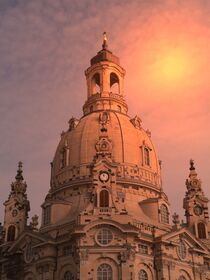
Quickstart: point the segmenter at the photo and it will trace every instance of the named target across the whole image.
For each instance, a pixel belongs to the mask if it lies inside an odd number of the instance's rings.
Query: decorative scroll
[[[141,129],[141,125],[142,121],[137,115],[132,119],[130,121],[134,126],[135,128],[140,129]]]

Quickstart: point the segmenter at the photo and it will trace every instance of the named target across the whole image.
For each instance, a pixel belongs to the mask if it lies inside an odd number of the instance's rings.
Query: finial
[[[195,170],[194,164],[194,160],[190,159],[190,166],[189,170],[192,170],[190,171]]]
[[[173,217],[173,221],[174,225],[176,225],[180,224],[180,222],[179,215],[175,212],[172,217]]]
[[[17,174],[15,178],[17,181],[23,181],[24,178],[23,178],[22,174],[23,170],[22,169],[23,163],[20,161],[19,160],[18,167]]]
[[[103,42],[102,46],[103,50],[106,50],[108,48],[107,41],[107,33],[105,32],[103,32]]]
[[[36,215],[35,214],[32,218],[32,222],[31,220],[30,225],[33,230],[37,230],[38,228],[37,227],[39,223],[38,220],[38,216]]]

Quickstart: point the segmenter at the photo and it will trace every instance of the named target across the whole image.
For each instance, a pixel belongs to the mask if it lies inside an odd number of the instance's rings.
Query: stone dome
[[[119,112],[107,110],[103,111],[99,111],[93,112],[83,117],[78,121],[74,119],[70,119],[70,129],[61,135],[61,139],[55,154],[53,162],[52,177],[52,181],[55,187],[74,181],[77,177],[85,180],[90,177],[90,167],[93,163],[97,153],[97,145],[101,145],[108,143],[110,151],[105,152],[105,156],[110,153],[112,160],[118,165],[119,175],[122,177],[132,177],[129,179],[137,180],[139,184],[143,183],[156,189],[160,189],[160,168],[158,158],[154,146],[152,142],[150,133],[142,128],[140,119],[136,117],[130,120],[129,116]],[[100,121],[104,113],[107,118],[106,128],[104,128]],[[63,164],[62,153],[67,151],[68,160],[66,164]],[[149,158],[146,158],[145,152],[149,154]]]

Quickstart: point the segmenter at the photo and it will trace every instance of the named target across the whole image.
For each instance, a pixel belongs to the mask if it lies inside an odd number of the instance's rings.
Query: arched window
[[[169,221],[169,217],[168,208],[167,209],[166,205],[162,204],[160,208],[160,212],[161,222],[163,223],[167,223],[168,225]]]
[[[64,168],[66,166],[67,158],[66,148],[65,147],[63,148],[62,149],[60,153],[60,168]]]
[[[102,264],[98,267],[97,272],[97,280],[113,280],[112,271],[112,269],[110,265],[106,264]]]
[[[92,78],[91,84],[92,88],[91,90],[92,94],[100,93],[100,77],[99,73],[96,73]]]
[[[12,226],[9,226],[7,234],[7,241],[14,241],[15,239],[15,234],[16,230],[15,226],[11,225]]]
[[[185,280],[187,279],[183,276],[181,276],[177,279],[180,280]]]
[[[45,225],[50,224],[51,220],[51,206],[49,205],[47,206],[43,209],[43,224]]]
[[[100,207],[109,207],[109,192],[106,190],[102,190],[100,193]]]
[[[146,146],[144,149],[144,164],[148,166],[150,165],[150,153],[148,148]]]
[[[197,224],[199,225],[197,226],[198,230],[198,237],[201,239],[206,239],[206,233],[205,224],[201,222]]]
[[[119,94],[119,79],[117,75],[115,73],[111,73],[110,76],[110,92],[113,93]]]
[[[64,275],[64,276],[63,280],[74,280],[74,276],[73,275],[70,271],[66,271]]]
[[[118,105],[117,108],[118,112],[121,112],[122,111],[121,106]]]
[[[138,276],[138,280],[148,280],[148,275],[145,270],[141,269],[143,270],[140,270]]]

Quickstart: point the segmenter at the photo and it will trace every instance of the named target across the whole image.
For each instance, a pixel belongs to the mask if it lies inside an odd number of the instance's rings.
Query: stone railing
[[[158,174],[144,168],[138,166],[126,165],[119,165],[117,169],[117,179],[127,181],[125,180],[132,181],[149,183],[155,186],[160,186],[160,177]]]
[[[146,224],[148,223],[141,222],[137,220],[132,220],[131,224],[139,229],[140,229],[140,231],[150,234],[154,232],[154,226],[152,225]]]
[[[117,182],[133,183],[138,184],[145,183],[155,187],[156,188],[160,187],[161,183],[159,174],[153,172],[149,170],[143,168],[136,165],[119,165],[117,168],[116,176]],[[57,185],[62,185],[66,183],[74,182],[79,181],[86,181],[86,180],[90,181],[91,175],[91,168],[87,165],[80,165],[82,166],[67,167],[59,172],[54,180],[56,182],[52,182],[52,184]]]
[[[100,207],[99,210],[100,213],[111,213],[112,209],[113,208],[107,207]]]

